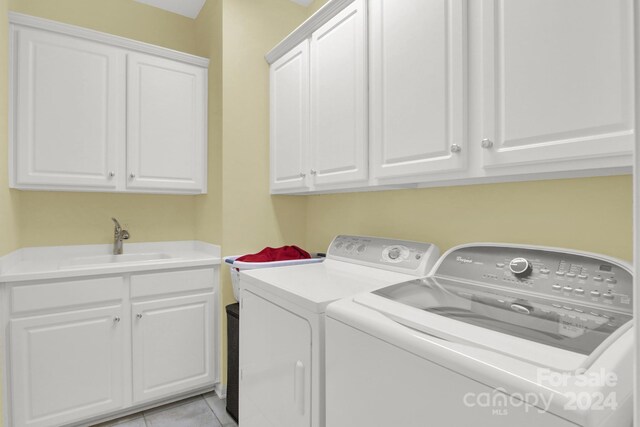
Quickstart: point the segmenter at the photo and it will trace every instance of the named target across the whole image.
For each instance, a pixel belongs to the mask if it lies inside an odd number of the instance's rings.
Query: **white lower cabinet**
[[[217,268],[198,268],[97,277],[88,277],[42,281],[6,283],[0,289],[7,353],[5,375],[8,387],[6,427],[55,427],[113,416],[130,408],[147,408],[178,395],[212,388],[218,380],[217,357]]]
[[[16,319],[10,321],[10,343],[12,390],[11,394],[14,426],[30,426],[34,427],[57,426],[123,407],[124,400],[124,330],[126,323],[123,319],[122,305]]]
[[[199,295],[173,298],[132,304],[133,398],[135,403],[143,402],[213,382],[215,370],[213,353],[214,343],[213,294]]]

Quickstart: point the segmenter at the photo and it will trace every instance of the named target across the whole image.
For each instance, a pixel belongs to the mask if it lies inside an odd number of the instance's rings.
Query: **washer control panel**
[[[435,245],[428,243],[381,238],[361,236],[339,235],[332,241],[327,252],[327,258],[394,271],[420,276],[426,276],[439,257],[439,250]]]
[[[472,282],[496,289],[493,293],[498,293],[501,288],[510,295],[522,293],[524,298],[541,298],[549,301],[553,307],[567,308],[567,312],[580,312],[582,306],[593,307],[591,311],[607,313],[613,311],[631,314],[633,297],[633,279],[630,267],[624,263],[607,257],[555,249],[532,248],[517,246],[468,245],[457,248],[449,252],[439,264],[435,273],[435,277]]]

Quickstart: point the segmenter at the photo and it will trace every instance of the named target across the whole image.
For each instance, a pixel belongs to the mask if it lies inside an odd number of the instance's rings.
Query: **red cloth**
[[[236,259],[236,261],[247,262],[266,262],[290,260],[305,259],[311,258],[310,254],[297,246],[282,246],[284,247],[275,248],[267,247],[257,253],[244,255]]]

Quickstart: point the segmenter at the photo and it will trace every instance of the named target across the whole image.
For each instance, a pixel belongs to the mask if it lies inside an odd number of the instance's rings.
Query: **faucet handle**
[[[123,229],[122,228],[119,222],[118,221],[115,217],[113,217],[111,218],[115,225],[116,229],[121,230],[119,229]]]
[[[120,234],[120,236],[123,240],[127,240],[131,237],[130,236],[129,232],[125,229],[123,229]]]

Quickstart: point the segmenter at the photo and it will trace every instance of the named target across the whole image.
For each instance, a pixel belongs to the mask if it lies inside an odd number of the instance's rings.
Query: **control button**
[[[581,274],[577,276],[579,278],[577,279],[586,280],[588,277],[588,275]]]
[[[554,304],[556,303],[552,304],[553,307],[558,308],[562,308],[562,305],[558,304]]]
[[[498,268],[502,268],[506,265],[504,263],[498,262],[497,264],[496,262],[496,267]]]
[[[610,284],[614,284],[618,282],[617,281],[615,278],[608,278],[607,280],[606,278],[606,283]]]
[[[602,282],[604,279],[600,276],[596,276],[592,279],[597,282]]]
[[[531,265],[527,259],[523,258],[515,258],[510,261],[509,267],[511,272],[520,277],[526,277],[531,273],[532,269]]]
[[[521,314],[530,314],[530,308],[528,308],[522,305],[513,303],[515,304],[511,304],[511,309]]]
[[[591,315],[598,317],[600,316],[600,314],[596,312],[590,312]]]
[[[610,293],[605,293],[604,295],[603,293],[603,298],[610,300],[613,300],[614,299],[614,295]]]
[[[357,251],[359,253],[361,253],[365,251],[366,249],[366,245],[362,244],[358,246]]]
[[[611,317],[605,314],[600,315],[604,318],[611,320]]]
[[[337,241],[339,242],[336,242],[334,246],[336,249],[340,249],[343,245],[343,242],[341,241]]]
[[[563,271],[556,271],[555,275],[556,274],[558,276],[564,276],[565,274],[565,272]]]
[[[566,292],[570,292],[574,289],[570,286],[564,286],[563,289]]]
[[[575,311],[579,313],[584,313],[584,311],[580,309],[576,308],[574,308],[574,312]]]
[[[568,311],[572,311],[573,309],[570,307],[566,306],[562,306],[562,308]]]
[[[581,288],[578,288],[574,290],[575,293],[579,295],[584,295],[585,291],[585,290]]]
[[[552,287],[553,290],[560,291],[562,288],[562,286],[558,284],[554,284]]]
[[[545,274],[549,274],[550,272],[550,270],[545,268],[541,268],[540,271],[540,273]]]
[[[354,244],[353,243],[349,243],[346,247],[345,249],[347,250],[345,251],[349,251],[353,250],[354,246]]]
[[[577,274],[570,272],[566,274],[566,277],[571,278],[573,278],[577,276],[575,275]]]
[[[388,253],[388,257],[393,260],[397,260],[401,253],[401,252],[399,248],[392,248]]]
[[[611,322],[612,323],[607,323],[607,326],[612,327],[616,327],[617,325],[615,323]]]
[[[602,294],[598,291],[594,291],[596,290],[590,292],[590,295],[594,297],[598,297]]]
[[[415,259],[418,260],[420,260],[422,258],[422,254],[418,253],[415,255]]]

